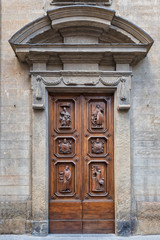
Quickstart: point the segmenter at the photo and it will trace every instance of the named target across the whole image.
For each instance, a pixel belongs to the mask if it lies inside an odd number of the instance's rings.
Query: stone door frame
[[[104,73],[100,72],[89,72],[63,71],[55,73],[48,73],[42,70],[31,71],[33,95],[32,127],[32,208],[32,233],[35,235],[44,235],[48,234],[48,202],[49,182],[48,184],[49,176],[49,161],[53,161],[48,157],[48,151],[49,147],[48,138],[48,94],[51,92],[69,92],[73,91],[81,93],[87,92],[112,93],[114,94],[114,171],[115,193],[115,233],[119,235],[131,235],[131,196],[130,151],[130,113],[129,115],[130,101],[131,73],[130,71]],[[83,78],[84,84],[80,85],[74,85],[74,78],[77,82],[77,75]],[[84,85],[87,83],[89,76],[95,80],[96,85],[92,84],[88,81],[88,85]],[[72,83],[69,88],[66,84],[68,77],[72,77]]]

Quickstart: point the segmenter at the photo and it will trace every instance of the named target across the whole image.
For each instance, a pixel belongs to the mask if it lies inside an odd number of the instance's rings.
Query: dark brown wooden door
[[[113,129],[113,96],[101,94],[90,94],[86,95],[76,94],[61,95],[56,94],[49,97],[49,137],[50,146],[49,153],[50,157],[49,202],[49,228],[50,233],[114,233],[114,182]]]

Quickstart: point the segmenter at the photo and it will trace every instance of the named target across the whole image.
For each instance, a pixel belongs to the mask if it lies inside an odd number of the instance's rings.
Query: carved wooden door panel
[[[57,94],[49,97],[49,110],[50,122],[49,126],[50,146],[49,153],[50,157],[49,204],[49,223],[50,233],[114,233],[114,198],[113,165],[113,100],[112,96],[96,95],[90,95],[70,94],[61,96]]]
[[[83,178],[83,222],[83,233],[114,233],[114,179],[113,175],[114,171],[113,164],[113,99],[111,96],[97,95],[90,95],[83,97],[83,132],[82,136],[84,161],[83,164],[84,173]]]

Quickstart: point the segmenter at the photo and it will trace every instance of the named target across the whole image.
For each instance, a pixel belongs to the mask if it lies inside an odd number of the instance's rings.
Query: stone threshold
[[[160,240],[160,235],[142,235],[137,236],[123,237],[117,236],[113,234],[49,234],[49,235],[41,237],[28,235],[0,235],[0,240],[45,240],[43,239],[48,240],[129,240]]]

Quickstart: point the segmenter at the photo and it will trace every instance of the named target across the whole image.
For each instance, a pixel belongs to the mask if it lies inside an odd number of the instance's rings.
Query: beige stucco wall
[[[45,14],[48,4],[48,0],[43,0],[33,1],[29,0],[25,1],[19,0],[13,0],[11,1],[1,0],[1,10],[2,14],[1,21],[2,25],[1,50],[1,155],[0,178],[0,220],[0,233],[23,233],[30,230],[31,194],[31,147],[32,128],[31,125],[31,88],[30,79],[28,75],[29,70],[27,65],[18,62],[7,40],[18,30],[26,24]],[[131,140],[132,184],[132,209],[134,232],[135,234],[160,233],[160,224],[158,210],[160,214],[160,186],[159,182],[160,176],[160,170],[159,149],[160,143],[159,138],[160,132],[159,128],[160,122],[159,106],[160,101],[159,56],[160,47],[159,43],[160,39],[160,29],[159,20],[160,4],[155,0],[133,0],[114,0],[111,8],[115,10],[118,15],[131,21],[146,31],[155,41],[147,57],[133,68],[131,108],[130,112],[131,118]],[[155,201],[156,205],[157,212],[155,210]]]

